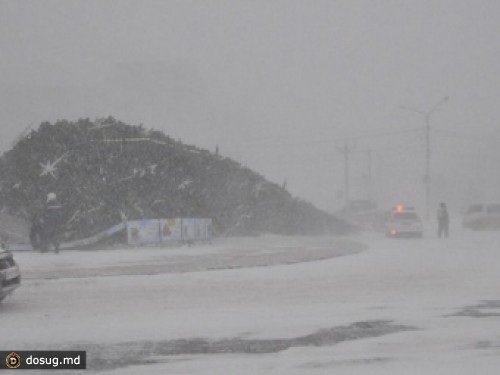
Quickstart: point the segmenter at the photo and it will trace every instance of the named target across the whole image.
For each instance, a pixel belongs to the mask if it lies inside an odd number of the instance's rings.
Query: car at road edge
[[[475,230],[500,230],[500,203],[473,203],[468,206],[466,210],[462,212],[462,227]]]
[[[8,250],[4,249],[0,249],[0,302],[13,292],[20,286],[21,280],[21,274],[20,269],[18,265],[14,259],[12,252]]]

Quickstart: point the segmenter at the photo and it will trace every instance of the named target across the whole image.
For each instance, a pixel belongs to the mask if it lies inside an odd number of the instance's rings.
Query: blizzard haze
[[[127,248],[96,251],[62,251],[59,255],[17,251],[15,256],[23,270],[23,285],[0,305],[0,326],[2,350],[69,350],[87,350],[87,374],[205,374],[280,375],[297,374],[375,374],[444,375],[497,374],[500,363],[498,331],[500,314],[498,260],[499,232],[462,232],[453,226],[451,238],[439,240],[429,231],[423,239],[386,239],[383,235],[366,233],[357,238],[369,246],[347,239],[266,236],[234,239],[216,239],[212,244],[173,248]],[[20,370],[22,374],[44,373],[44,371]],[[75,371],[58,371],[52,373],[71,374]]]
[[[498,43],[500,3],[496,1],[349,1],[138,1],[112,0],[36,1],[0,0],[0,97],[1,151],[7,151],[26,126],[36,127],[43,121],[112,116],[124,122],[161,130],[175,139],[212,150],[218,146],[221,154],[231,157],[280,184],[286,181],[289,192],[330,211],[341,206],[344,196],[344,159],[338,149],[347,138],[355,148],[350,155],[349,198],[358,200],[371,196],[383,206],[399,201],[409,202],[423,208],[425,161],[424,115],[400,107],[426,112],[449,97],[431,116],[431,205],[445,199],[453,213],[471,200],[500,200],[497,187],[500,181],[498,145],[500,109],[500,47]]]

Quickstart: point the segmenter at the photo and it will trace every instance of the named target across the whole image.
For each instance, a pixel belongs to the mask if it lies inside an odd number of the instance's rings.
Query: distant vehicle
[[[0,249],[0,302],[7,296],[20,286],[21,279],[21,275],[19,267],[15,261],[13,255],[10,251],[4,249]]]
[[[405,237],[423,237],[423,223],[413,207],[407,207],[399,205],[389,212],[388,211],[385,227],[386,236],[394,238]]]
[[[475,203],[470,205],[462,214],[462,223],[463,227],[468,228],[474,230],[500,230],[500,203]]]

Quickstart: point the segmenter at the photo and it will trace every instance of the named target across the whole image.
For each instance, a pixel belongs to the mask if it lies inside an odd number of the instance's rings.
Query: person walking
[[[449,234],[449,216],[446,205],[445,203],[440,203],[437,213],[438,227],[438,236],[439,238],[443,237],[448,238]]]
[[[61,232],[62,228],[62,221],[63,217],[62,212],[62,207],[58,201],[55,193],[52,192],[47,195],[47,201],[42,216],[42,239],[41,248],[43,253],[49,250],[51,245],[54,247],[55,254],[59,252]]]
[[[33,250],[38,251],[36,250],[41,250],[42,239],[43,233],[42,225],[42,221],[41,217],[39,213],[36,214],[32,216],[31,224],[29,236],[30,240]]]

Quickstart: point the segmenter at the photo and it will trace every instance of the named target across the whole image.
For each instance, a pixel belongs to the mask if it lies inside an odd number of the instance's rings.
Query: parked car
[[[5,249],[0,249],[0,302],[7,296],[12,293],[15,289],[19,287],[21,282],[21,275],[19,267],[15,261],[12,253]]]
[[[475,203],[470,205],[462,214],[462,223],[463,227],[475,230],[500,229],[500,203]]]
[[[386,236],[391,238],[406,237],[423,237],[423,226],[422,221],[413,207],[405,207],[400,204],[388,213],[385,226]]]

